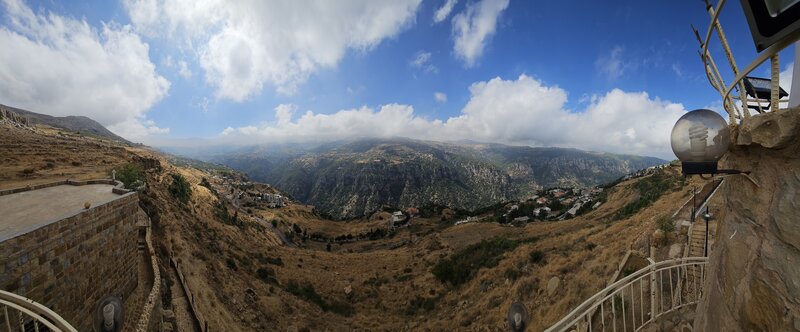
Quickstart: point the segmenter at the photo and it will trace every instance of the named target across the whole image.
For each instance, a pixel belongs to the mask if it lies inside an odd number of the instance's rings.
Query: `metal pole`
[[[708,210],[708,206],[706,206],[706,212],[704,216],[705,222],[706,222],[705,237],[704,257],[708,257],[708,243],[709,225],[708,225],[710,214],[709,216]]]
[[[696,195],[697,191],[696,190],[696,186],[693,186],[693,202],[692,209],[691,213],[692,213],[691,217],[691,221],[692,225],[695,221],[696,207]]]

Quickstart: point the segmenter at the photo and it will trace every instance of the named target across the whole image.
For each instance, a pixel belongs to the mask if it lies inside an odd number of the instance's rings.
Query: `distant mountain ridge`
[[[634,171],[667,162],[657,158],[592,152],[563,148],[540,148],[468,142],[447,143],[406,139],[361,139],[350,141],[328,143],[314,146],[284,145],[250,147],[215,157],[211,160],[247,173],[254,180],[270,183],[297,199],[316,206],[319,211],[340,219],[361,217],[386,205],[402,208],[436,204],[469,210],[473,210],[503,201],[528,198],[538,189],[556,186],[582,187],[607,183]]]
[[[13,112],[28,118],[31,124],[41,124],[89,135],[107,138],[126,143],[132,143],[127,140],[115,134],[91,118],[83,116],[73,116],[57,117],[33,112],[0,104],[0,108]]]

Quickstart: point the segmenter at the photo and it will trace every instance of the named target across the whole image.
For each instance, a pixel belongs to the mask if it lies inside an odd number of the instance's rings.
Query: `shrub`
[[[530,251],[529,258],[530,262],[534,264],[538,264],[544,262],[544,258],[545,256],[543,252],[539,250],[535,250],[531,252]]]
[[[643,209],[649,206],[664,194],[671,190],[678,188],[684,185],[683,180],[667,174],[663,171],[659,171],[648,177],[643,178],[636,183],[633,187],[639,192],[639,197],[634,201],[626,205],[615,213],[613,219],[618,220],[624,219],[633,215]]]
[[[451,283],[454,286],[458,286],[470,280],[477,272],[481,267],[494,267],[500,261],[502,254],[517,247],[520,242],[500,237],[492,239],[484,240],[476,244],[471,245],[435,265],[432,271],[439,281]]]
[[[586,249],[590,251],[594,249],[594,248],[598,246],[595,243],[589,242],[586,245]]]
[[[675,231],[675,226],[673,222],[668,218],[664,217],[658,220],[658,228],[664,232],[666,239],[666,235],[670,233]]]
[[[175,198],[182,204],[186,204],[188,203],[192,193],[190,184],[188,182],[183,176],[179,174],[174,173],[170,175],[173,179],[173,180],[168,189],[171,195]]]
[[[226,259],[226,264],[228,268],[233,270],[235,271],[238,269],[236,263],[233,259],[229,258]]]
[[[504,273],[505,278],[515,281],[521,276],[522,276],[522,271],[514,267],[509,267]]]
[[[295,280],[290,280],[286,288],[286,291],[302,299],[315,304],[320,307],[324,311],[328,311],[345,316],[351,316],[354,312],[353,307],[347,303],[334,300],[329,302],[324,299],[320,294],[319,295],[311,284],[300,285]]]
[[[437,302],[439,301],[440,297],[425,298],[418,295],[410,301],[405,313],[410,316],[414,315],[418,312],[428,313],[434,310]]]
[[[138,183],[143,183],[144,179],[144,174],[140,166],[134,163],[129,163],[122,166],[116,173],[115,178],[123,183],[125,188],[131,189],[138,185]]]
[[[266,268],[259,268],[256,272],[257,277],[263,281],[266,282],[273,282],[275,279],[275,274],[273,269],[269,267],[264,267]]]
[[[536,294],[535,293],[538,289],[538,284],[539,280],[534,278],[535,279],[530,279],[521,281],[517,289],[518,298],[526,299]]]

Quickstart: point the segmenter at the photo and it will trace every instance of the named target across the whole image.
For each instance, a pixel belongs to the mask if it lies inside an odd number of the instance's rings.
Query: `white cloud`
[[[237,130],[229,126],[225,128],[221,133],[222,136],[226,136],[230,134],[235,132]]]
[[[791,95],[792,83],[793,74],[794,66],[793,62],[787,65],[784,70],[780,72],[780,76],[779,83],[780,87],[782,88]]]
[[[153,142],[154,138],[151,136],[158,135],[165,135],[170,133],[170,128],[160,128],[151,120],[142,120],[134,118],[130,118],[118,123],[108,126],[108,129],[120,136],[139,141]]]
[[[434,23],[439,23],[445,20],[449,16],[458,0],[445,0],[445,3],[435,12],[433,17]]]
[[[627,71],[634,68],[634,63],[625,61],[623,57],[624,48],[620,46],[616,46],[606,55],[600,56],[595,63],[595,67],[598,72],[610,80],[614,80],[620,77]],[[673,64],[672,68],[677,74],[680,75],[680,67],[676,72],[676,68]]]
[[[589,105],[580,113],[565,108],[567,92],[556,86],[546,86],[534,78],[523,75],[515,80],[504,80],[500,78],[475,83],[469,88],[471,97],[459,115],[445,120],[431,119],[416,115],[412,106],[396,104],[382,105],[377,110],[367,107],[340,111],[330,114],[323,114],[307,111],[293,122],[284,114],[292,114],[297,108],[292,105],[281,105],[276,108],[278,122],[236,129],[227,128],[223,133],[229,137],[239,135],[250,135],[248,142],[259,138],[266,141],[315,141],[365,137],[385,137],[402,136],[420,139],[443,140],[470,139],[480,141],[541,146],[558,146],[619,153],[653,155],[665,158],[673,158],[668,141],[673,124],[685,111],[682,105],[650,98],[645,92],[629,93],[615,89],[601,96],[593,96]],[[229,141],[244,141],[239,136]]]
[[[431,53],[429,52],[425,52],[419,51],[416,55],[412,61],[411,60],[411,65],[415,67],[420,68],[429,62],[431,57]]]
[[[467,5],[465,10],[454,17],[452,21],[454,40],[454,49],[456,56],[462,60],[468,68],[473,66],[479,57],[481,57],[488,41],[495,32],[499,15],[509,6],[509,0],[483,0],[477,3],[472,3]]]
[[[20,0],[4,0],[3,5],[8,25],[0,27],[0,53],[0,100],[7,104],[54,116],[81,115],[90,117],[123,137],[134,140],[153,133],[160,133],[169,129],[159,128],[145,118],[146,112],[166,95],[171,83],[156,73],[156,68],[149,58],[149,46],[140,39],[130,26],[122,26],[114,22],[106,23],[99,29],[92,28],[87,22],[57,15],[52,13],[35,13]]]
[[[178,62],[179,72],[178,70],[179,75],[185,79],[190,79],[193,75],[192,71],[188,68],[188,65],[186,61],[182,60]]]
[[[439,92],[435,92],[434,94],[434,98],[437,102],[442,103],[448,102],[447,101],[447,96],[445,93]]]
[[[677,63],[673,63],[671,66],[672,71],[673,71],[678,78],[684,78],[685,76],[685,74],[681,65]]]
[[[264,85],[274,86],[279,93],[291,94],[313,73],[322,68],[334,68],[349,49],[365,51],[398,34],[413,21],[421,0],[357,1],[241,1],[231,2],[219,0],[125,0],[125,6],[137,30],[148,35],[177,40],[196,52],[199,64],[205,73],[205,80],[216,89],[216,97],[238,101],[242,101],[260,92]]]
[[[410,62],[411,67],[416,69],[421,70],[427,73],[438,73],[438,68],[431,63],[431,59],[432,55],[430,52],[418,51],[414,57]]]
[[[293,114],[296,110],[298,106],[291,104],[281,104],[275,108],[277,123],[279,125],[286,125],[290,123]]]

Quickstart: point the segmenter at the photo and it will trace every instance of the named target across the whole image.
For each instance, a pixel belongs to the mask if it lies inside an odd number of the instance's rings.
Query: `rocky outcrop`
[[[13,125],[19,127],[28,127],[30,124],[29,119],[26,117],[18,114],[0,105],[0,123],[4,123]]]
[[[116,135],[94,120],[84,116],[74,116],[56,117],[29,111],[0,104],[0,122],[4,119],[19,119],[16,123],[21,123],[25,126],[29,126],[35,124],[45,125],[91,136],[106,138],[129,144],[130,142],[121,137]]]
[[[794,109],[754,116],[739,128],[737,143],[720,163],[721,168],[751,171],[750,175],[757,185],[742,175],[729,176],[720,188],[719,196],[724,198],[725,216],[720,222],[715,238],[719,239],[711,252],[705,288],[707,294],[698,305],[694,328],[700,331],[800,331],[800,135],[797,124],[800,120],[800,110]]]

